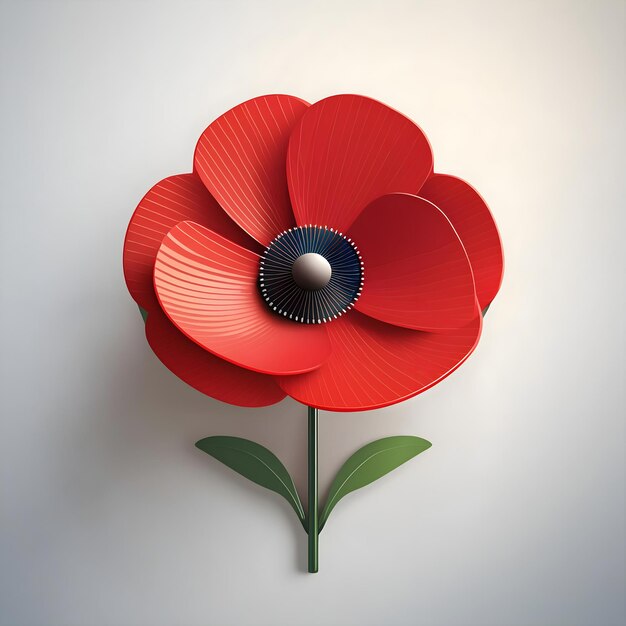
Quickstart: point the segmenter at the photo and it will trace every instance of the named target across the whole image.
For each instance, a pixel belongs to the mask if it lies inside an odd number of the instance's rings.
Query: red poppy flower
[[[155,354],[173,373],[198,390],[222,401],[245,407],[275,404],[287,395],[311,407],[337,411],[367,410],[397,403],[433,386],[463,363],[476,346],[482,328],[482,313],[499,291],[503,262],[499,235],[487,205],[473,188],[456,177],[434,173],[431,147],[420,128],[400,113],[374,100],[356,95],[333,96],[311,105],[293,96],[273,95],[252,99],[228,111],[205,129],[195,149],[193,173],[171,176],[154,185],[140,202],[129,225],[124,246],[124,273],[131,296],[147,312],[146,335]]]

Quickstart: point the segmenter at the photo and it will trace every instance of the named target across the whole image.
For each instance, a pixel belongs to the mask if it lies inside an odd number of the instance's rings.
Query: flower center
[[[330,280],[332,275],[332,269],[330,264],[326,258],[317,253],[308,252],[298,257],[295,261],[292,267],[292,276],[296,284],[301,288],[305,290],[318,290],[324,288]]]
[[[331,321],[349,310],[361,294],[363,281],[363,265],[359,252],[351,240],[332,228],[310,225],[288,229],[277,236],[266,249],[260,261],[259,286],[262,296],[272,311],[294,321],[306,323],[319,323]]]

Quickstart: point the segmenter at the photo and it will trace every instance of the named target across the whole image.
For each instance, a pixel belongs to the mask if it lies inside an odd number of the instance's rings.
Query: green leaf
[[[278,458],[266,448],[252,441],[241,438],[228,436],[212,436],[198,441],[195,446],[255,483],[279,494],[287,500],[298,516],[305,529],[305,514],[298,494],[293,481],[287,470]]]
[[[375,441],[366,445],[360,449],[347,460],[335,477],[331,485],[328,499],[320,518],[319,525],[321,531],[331,512],[339,500],[349,493],[370,484],[430,447],[431,443],[424,439],[412,436],[392,436]]]
[[[148,311],[141,307],[139,307],[140,312],[142,316],[144,323],[146,322],[148,315]]]

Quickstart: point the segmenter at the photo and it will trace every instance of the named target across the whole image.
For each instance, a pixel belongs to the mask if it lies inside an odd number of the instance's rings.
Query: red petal
[[[262,299],[258,288],[259,256],[211,231],[191,222],[183,222],[172,229],[164,239],[157,255],[154,276],[155,289],[160,303],[166,314],[183,333],[203,348],[237,365],[266,374],[291,374],[309,371],[319,366],[329,356],[330,344],[324,326],[299,324],[284,318],[271,311]]]
[[[473,269],[477,295],[482,310],[493,300],[499,289],[502,280],[503,268],[503,255],[500,237],[494,220],[485,202],[476,191],[466,182],[453,176],[434,174],[425,184],[419,192],[419,196],[426,198],[438,206],[447,216],[456,230],[465,247]]]
[[[285,95],[269,95],[252,99],[235,107],[217,119],[207,128],[199,139],[194,157],[194,168],[204,183],[228,214],[247,232],[266,247],[282,231],[295,225],[289,199],[285,171],[285,162],[289,137],[293,128],[309,105],[300,99]]]
[[[151,348],[166,367],[186,383],[201,392],[220,401],[240,406],[255,407],[271,405],[284,398],[285,394],[276,383],[275,378],[235,366],[206,351],[183,335],[170,321],[161,310],[157,309],[150,312],[146,324],[146,335]]]
[[[364,285],[362,294],[355,306],[359,311],[386,322],[418,330],[445,331],[464,326],[473,319],[475,310],[475,293],[471,267],[462,243],[446,216],[433,204],[421,198],[406,194],[390,194],[374,201],[362,212],[348,232],[361,253],[364,265]]]
[[[292,133],[287,158],[287,175],[292,204],[298,225],[308,224],[325,225],[345,231],[364,207],[377,197],[392,192],[417,193],[432,171],[432,154],[428,141],[419,127],[403,115],[381,103],[366,97],[351,95],[340,95],[324,99],[310,107]]]
[[[194,173],[171,176],[161,181],[151,188],[140,202],[133,215],[128,227],[124,244],[123,263],[125,279],[132,297],[140,306],[147,310],[158,308],[153,286],[153,269],[157,252],[163,238],[172,227],[181,221],[192,220],[207,227],[241,245],[254,248],[259,245],[248,237],[222,210]]]
[[[279,384],[288,394],[301,403],[321,409],[336,411],[354,411],[375,409],[397,403],[424,391],[439,382],[463,363],[476,346],[480,335],[482,318],[476,309],[476,318],[467,326],[446,334],[435,334],[402,328],[380,322],[354,311],[327,325],[332,347],[331,357],[318,369],[306,374],[279,378]]]

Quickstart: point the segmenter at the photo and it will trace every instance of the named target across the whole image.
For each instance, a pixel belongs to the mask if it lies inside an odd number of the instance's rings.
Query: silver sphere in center
[[[292,267],[292,276],[297,285],[303,289],[311,291],[319,290],[325,287],[331,279],[332,269],[328,261],[322,255],[315,253],[307,253],[298,257],[295,261]]]

